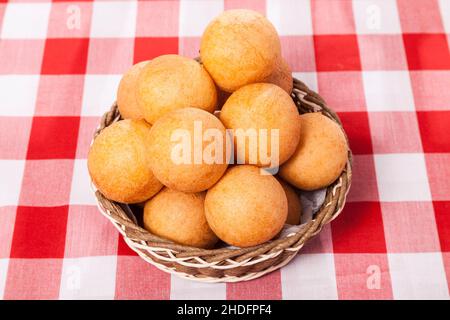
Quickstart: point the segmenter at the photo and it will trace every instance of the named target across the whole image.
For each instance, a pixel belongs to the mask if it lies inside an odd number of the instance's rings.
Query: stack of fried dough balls
[[[346,138],[339,125],[320,113],[300,114],[290,95],[293,87],[292,71],[282,56],[280,39],[273,25],[262,15],[250,10],[230,10],[221,14],[206,27],[200,43],[200,61],[174,54],[164,55],[135,64],[124,75],[117,90],[117,105],[122,118],[101,131],[93,141],[88,157],[88,168],[93,184],[107,199],[126,204],[140,204],[143,209],[143,226],[154,235],[187,246],[202,248],[214,248],[221,240],[230,246],[244,247],[259,245],[276,237],[286,224],[295,225],[302,223],[302,209],[298,190],[313,190],[327,187],[339,177],[347,162],[348,148]],[[256,132],[256,140],[246,134]]]

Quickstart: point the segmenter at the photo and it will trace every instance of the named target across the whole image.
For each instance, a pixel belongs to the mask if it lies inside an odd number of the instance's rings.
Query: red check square
[[[4,299],[9,300],[30,300],[57,299],[59,295],[60,283],[62,271],[62,259],[10,259],[4,294]]]
[[[266,15],[266,1],[243,0],[224,0],[224,10],[241,9],[248,9],[259,12],[260,13],[264,15]]]
[[[79,129],[77,146],[76,157],[78,159],[86,159],[87,157],[91,142],[93,138],[94,133],[99,124],[100,117],[81,117],[80,121],[80,125]]]
[[[72,159],[49,159],[47,160],[29,160],[25,162],[25,168],[19,202],[21,206],[59,206],[67,204],[70,198],[70,192],[74,163]]]
[[[34,40],[28,39],[18,40],[2,39],[0,42],[0,55],[2,58],[3,63],[0,64],[0,74],[38,74],[40,73],[45,41],[43,40]]]
[[[336,281],[339,299],[393,299],[392,285],[390,277],[388,260],[386,254],[337,254],[334,256],[336,275]]]
[[[250,299],[263,300],[278,300],[282,299],[281,284],[281,276],[279,270],[268,274],[263,277],[252,280],[235,283],[227,283],[227,300],[246,300]]]
[[[450,179],[447,177],[450,177],[450,153],[426,153],[425,158],[429,184],[432,197],[433,200],[450,200]]]
[[[72,205],[69,209],[67,228],[67,232],[65,248],[65,257],[74,258],[89,256],[109,256],[116,255],[118,242],[117,239],[119,234],[112,224],[100,214],[96,206],[88,206]]]
[[[17,208],[13,206],[4,206],[0,208],[0,259],[9,258],[10,254],[13,234],[16,214]]]
[[[450,201],[433,201],[434,210],[439,237],[441,249],[444,252],[450,252]]]
[[[169,299],[170,295],[170,282],[171,276],[168,274],[163,272],[136,256],[119,256],[117,260],[116,294],[115,295],[115,299],[156,299],[160,300],[165,299]]]
[[[173,37],[178,35],[179,25],[179,1],[139,1],[138,4],[136,28],[136,37]]]
[[[317,71],[360,71],[361,67],[360,58],[357,40],[357,36],[353,34],[354,35],[315,35],[314,38],[315,54]]]
[[[450,135],[448,131],[450,122],[450,111],[431,111],[425,112],[419,111],[421,112],[417,112],[418,121],[421,134],[422,142],[424,151],[427,152],[446,153],[450,152]]]
[[[39,82],[38,92],[35,115],[42,116],[72,116],[79,115],[81,111],[81,107],[84,81],[84,75],[41,75]]]
[[[318,87],[320,95],[325,99],[330,107],[337,112],[362,111],[367,111],[362,75],[361,72],[350,71],[352,72],[318,72],[317,75]]]
[[[403,33],[443,33],[444,29],[439,8],[439,0],[397,0],[398,13]]]
[[[41,74],[84,74],[86,70],[87,57],[89,44],[89,38],[57,39],[49,38],[46,41]]]
[[[343,112],[338,114],[340,118],[346,133],[349,140],[350,147],[354,155],[355,154],[372,154],[372,143],[370,130],[369,125],[368,112]]]
[[[370,112],[369,116],[372,139],[375,154],[386,153],[422,153],[422,146],[418,124],[416,114],[415,112]]]
[[[31,207],[19,206],[17,209],[11,252],[11,258],[62,258],[64,255],[67,218],[68,210],[68,206],[52,207]]]
[[[367,71],[374,70],[407,70],[408,66],[402,36],[398,35],[379,34],[377,35],[358,35],[358,42],[361,55],[361,62],[363,70]]]
[[[436,228],[435,215],[433,210],[433,206],[431,202],[419,201],[421,202],[382,202],[381,204],[387,249],[389,253],[404,253],[439,252],[440,250],[438,233]]]
[[[450,70],[425,71],[422,70],[418,71],[409,71],[414,99],[415,109],[422,111],[445,110],[450,110],[450,89]]]
[[[134,39],[126,38],[116,38],[106,39],[90,38],[87,68],[87,74],[123,74],[127,69],[131,67],[133,63],[133,55]]]
[[[384,235],[382,215],[379,202],[352,202],[346,204],[339,218],[333,221],[331,225],[332,230],[334,253],[386,253],[386,245]]]
[[[121,235],[118,238],[118,245],[117,254],[120,256],[137,256],[137,253],[132,250],[127,244]]]
[[[314,53],[314,45],[312,36],[306,35],[299,36],[281,36],[280,38],[283,58],[285,59],[291,68],[292,72],[309,72],[316,71],[316,65]]]
[[[373,201],[378,201],[379,199],[378,188],[373,155],[354,155],[353,158],[352,173],[353,171],[352,180],[352,186],[350,189],[347,199],[348,202]]]
[[[403,34],[403,39],[409,67],[410,70],[445,70],[450,69],[450,52],[445,34]]]
[[[27,148],[30,135],[32,119],[31,117],[5,117],[1,116],[0,119],[0,159],[25,159],[27,152]]]
[[[75,156],[80,117],[34,117],[32,125],[30,142],[29,144],[27,158],[30,159],[71,159]]]
[[[176,37],[155,38],[151,37],[146,38],[142,38],[136,37],[134,45],[134,63],[152,59],[158,56],[166,54],[178,54],[178,38]]]
[[[311,6],[313,29],[315,34],[355,34],[355,24],[353,16],[352,3],[350,0],[312,0]]]

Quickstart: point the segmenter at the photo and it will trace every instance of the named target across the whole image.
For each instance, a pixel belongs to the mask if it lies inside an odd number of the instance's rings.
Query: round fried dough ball
[[[288,209],[286,194],[278,181],[271,175],[262,175],[259,167],[248,165],[239,165],[231,168],[224,175],[207,193],[205,201],[205,212],[207,220],[211,228],[220,239],[233,246],[246,247],[257,245],[272,239],[282,228],[286,220]]]
[[[144,226],[147,230],[156,235],[173,241],[180,244],[202,248],[212,248],[218,239],[209,226],[205,217],[204,208],[205,192],[199,193],[187,193],[165,188],[145,204],[143,218]]]
[[[144,119],[141,109],[138,104],[136,98],[137,84],[137,80],[139,75],[141,71],[144,67],[149,61],[142,61],[132,66],[123,76],[119,84],[117,95],[117,102],[118,108],[121,114],[123,119]]]
[[[277,153],[276,146],[278,143],[278,164],[285,163],[294,152],[300,139],[300,123],[298,120],[298,111],[291,97],[283,90],[279,87],[275,85],[267,83],[248,84],[234,92],[228,99],[222,108],[220,115],[220,119],[226,128],[233,129],[236,157],[247,164],[254,164],[260,166],[274,165],[269,158],[264,159],[266,154],[275,160]],[[243,137],[246,130],[249,130],[261,135],[257,141],[247,136]],[[275,149],[271,151],[272,141],[271,136],[277,132],[273,130],[277,128],[279,137],[278,142],[273,140]],[[265,131],[260,130],[266,130],[267,141],[261,140]],[[240,132],[243,138],[239,139]],[[245,139],[245,145],[241,142]]]
[[[277,64],[276,69],[267,77],[260,82],[275,84],[280,87],[289,94],[292,92],[293,86],[293,79],[291,70],[289,66],[286,61],[282,59],[281,63]],[[218,109],[220,110],[232,93],[226,92],[219,88],[217,92],[218,92]]]
[[[150,142],[149,147],[150,159],[150,165],[156,177],[169,188],[185,192],[199,192],[207,189],[217,182],[226,170],[228,161],[226,154],[226,133],[225,128],[218,118],[204,110],[193,108],[183,108],[167,114],[156,121],[150,132]],[[210,140],[206,139],[208,132],[214,135]]]
[[[90,149],[88,156],[88,169],[93,182],[100,192],[108,199],[124,203],[137,203],[147,200],[155,194],[162,188],[162,184],[158,181],[151,171],[149,163],[149,152],[147,148],[150,130],[150,125],[143,120],[134,120],[128,119],[114,123],[103,130],[95,139]]]
[[[292,92],[293,86],[293,80],[291,68],[285,60],[286,59],[282,59],[277,65],[274,71],[267,77],[260,82],[265,82],[274,84],[280,87],[289,94]]]
[[[322,188],[327,186],[334,182],[339,176],[344,168],[347,161],[348,153],[348,145],[344,133],[337,123],[320,113],[308,113],[300,116],[301,128],[301,132],[300,141],[296,150],[292,157],[284,164],[280,167],[280,176],[285,180],[298,188],[305,190],[313,190]]]
[[[244,85],[261,81],[270,75],[274,70],[281,57],[281,44],[277,33],[270,21],[260,14],[254,11],[243,9],[226,11],[214,19],[206,28],[202,36],[200,48],[200,53],[202,62],[218,86],[224,91],[232,92]]]
[[[140,107],[146,120],[152,124],[160,117],[164,114],[171,111],[187,107],[193,107],[203,109],[209,112],[214,112],[217,102],[217,94],[215,85],[209,74],[201,64],[192,59],[176,55],[163,55],[152,60],[144,67],[139,76],[137,90],[137,100]]]
[[[284,190],[287,198],[288,204],[288,213],[287,218],[285,223],[292,225],[296,225],[300,224],[302,211],[301,201],[299,196],[291,186],[280,178],[277,178],[278,182],[280,183]]]

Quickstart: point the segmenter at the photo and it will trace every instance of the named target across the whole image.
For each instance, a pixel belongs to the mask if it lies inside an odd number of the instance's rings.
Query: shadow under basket
[[[175,274],[184,278],[205,282],[235,282],[255,279],[280,268],[290,262],[304,245],[309,240],[318,234],[324,226],[337,217],[343,209],[351,181],[352,173],[351,169],[352,157],[350,149],[346,166],[338,179],[326,189],[325,201],[310,221],[304,224],[297,232],[288,234],[284,237],[255,246],[246,248],[235,248],[201,249],[177,244],[152,234],[139,225],[135,216],[127,205],[117,203],[106,198],[91,184],[95,193],[99,209],[113,224],[123,236],[129,247],[145,260],[163,271]],[[312,91],[302,82],[294,78],[293,90],[291,96],[300,113],[319,112],[337,122],[342,128],[342,124],[335,112],[328,108],[324,100],[316,93]],[[99,134],[104,128],[121,119],[117,106],[115,103],[110,110],[104,114],[95,135]]]

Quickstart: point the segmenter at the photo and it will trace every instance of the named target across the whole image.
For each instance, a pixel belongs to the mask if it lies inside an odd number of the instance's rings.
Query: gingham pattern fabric
[[[253,1],[249,0],[127,1],[25,1],[0,1],[0,299],[72,299],[77,298],[134,299],[366,299],[449,298],[450,258],[450,0],[315,0]],[[265,14],[276,27],[281,37],[283,54],[297,77],[319,92],[339,114],[347,132],[354,155],[353,184],[343,213],[316,238],[286,267],[254,281],[231,284],[203,284],[180,279],[160,271],[143,261],[128,248],[109,221],[99,213],[89,187],[86,158],[93,131],[102,115],[113,102],[120,75],[134,63],[168,53],[197,57],[201,33],[208,21],[224,10],[238,7],[252,8]]]

